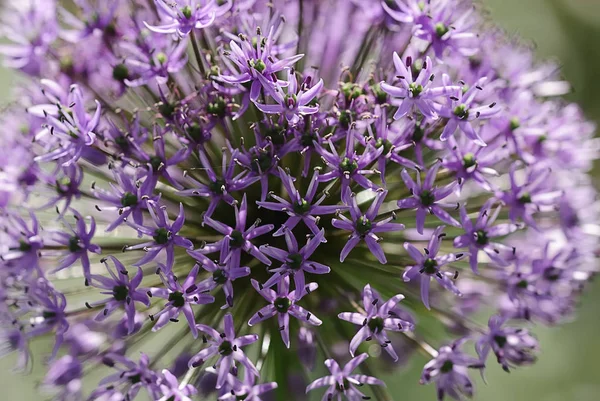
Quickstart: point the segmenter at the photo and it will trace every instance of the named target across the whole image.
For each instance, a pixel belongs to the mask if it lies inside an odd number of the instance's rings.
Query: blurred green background
[[[600,401],[600,344],[597,337],[600,332],[600,282],[590,284],[580,307],[575,321],[555,328],[538,327],[534,329],[541,343],[542,351],[538,363],[532,367],[518,369],[508,375],[492,363],[487,371],[487,385],[479,380],[475,399],[481,401]],[[554,59],[563,67],[564,77],[573,84],[574,90],[570,98],[580,103],[590,118],[600,122],[600,6],[600,0],[486,0],[480,5],[490,12],[492,19],[505,28],[509,35],[521,37],[523,42],[536,46],[538,57]],[[418,385],[421,368],[426,361],[422,356],[415,356],[406,368],[396,373],[394,379],[387,381],[396,400],[435,400],[435,392],[432,386],[423,387]],[[30,376],[8,374],[15,361],[11,356],[0,360],[0,400],[27,401],[45,399],[36,394],[37,381]],[[3,71],[0,75],[0,100],[5,102],[9,98],[11,83],[16,77]]]

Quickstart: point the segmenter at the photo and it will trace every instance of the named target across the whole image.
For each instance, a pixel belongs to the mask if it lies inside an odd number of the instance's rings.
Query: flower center
[[[386,154],[390,151],[393,145],[389,140],[385,139],[385,140],[380,138],[380,139],[377,140],[375,146],[378,147],[383,147],[384,151],[383,153]]]
[[[287,313],[291,305],[291,301],[287,298],[283,297],[279,298],[277,298],[273,303],[274,306],[278,313]]]
[[[350,384],[348,380],[345,378],[344,377],[342,386],[338,385],[340,384],[336,382],[336,387],[337,391],[341,392],[345,392],[349,387],[350,389]]]
[[[424,261],[423,266],[423,272],[429,275],[431,275],[436,274],[438,269],[437,268],[438,264],[437,261],[431,258],[429,258]]]
[[[69,251],[73,253],[77,252],[81,250],[81,248],[79,244],[79,237],[77,236],[72,236],[74,237],[70,237],[68,245]]]
[[[520,126],[520,121],[517,117],[513,117],[510,121],[509,126],[510,126],[510,130],[513,131],[519,128]]]
[[[22,240],[20,240],[19,243],[19,250],[22,252],[27,252],[31,250],[32,248],[32,246],[28,243]]]
[[[162,245],[167,244],[170,239],[170,233],[167,229],[163,228],[158,228],[155,232],[153,238],[156,243]]]
[[[117,64],[113,69],[112,75],[114,80],[122,82],[127,79],[128,79],[129,75],[129,71],[127,66],[124,64]]]
[[[473,153],[468,153],[464,155],[463,160],[463,165],[465,169],[468,169],[476,165],[477,163],[477,161]]]
[[[298,253],[292,253],[288,255],[286,262],[290,269],[295,270],[299,270],[302,266],[304,260],[303,256]]]
[[[527,204],[532,202],[531,196],[529,192],[527,192],[522,195],[522,196],[518,198],[518,201],[522,204]]]
[[[495,337],[494,335],[494,340],[499,347],[502,348],[504,347],[507,342],[507,340],[506,336],[496,335]]]
[[[435,26],[435,32],[438,37],[438,38],[442,38],[445,34],[449,32],[449,29],[445,24],[441,23],[437,23]]]
[[[192,8],[188,5],[187,5],[181,9],[181,11],[184,17],[189,20],[190,19],[192,18],[193,13]]]
[[[141,382],[141,374],[137,373],[139,374],[132,375],[134,376],[129,376],[129,380],[131,384],[136,384]]]
[[[356,170],[358,169],[358,165],[355,161],[350,159],[346,157],[344,157],[344,158],[340,164],[340,169],[344,172],[351,174]]]
[[[209,187],[211,191],[212,192],[217,195],[221,195],[225,193],[225,181],[220,179],[217,179],[216,181],[210,182]]]
[[[169,293],[168,301],[172,302],[173,306],[177,307],[175,308],[180,308],[184,306],[185,304],[185,300],[182,293],[178,291],[177,291]]]
[[[476,239],[476,243],[483,246],[483,245],[487,245],[489,241],[489,239],[486,232],[483,230],[479,230],[475,233]]]
[[[219,96],[218,98],[213,101],[208,103],[206,110],[210,114],[217,117],[225,117],[227,109],[227,103],[224,98]]]
[[[453,114],[459,118],[460,119],[467,119],[469,116],[469,111],[466,105],[462,104],[460,105],[459,105],[453,110]]]
[[[221,269],[216,269],[212,274],[213,281],[218,284],[224,284],[226,283],[228,279],[227,275],[225,271]]]
[[[149,163],[151,166],[154,172],[157,172],[163,163],[163,161],[160,157],[156,156],[152,156],[149,161]]]
[[[125,192],[127,193],[124,193],[121,199],[121,205],[124,207],[129,207],[137,205],[138,201],[138,197],[134,194],[130,192]]]
[[[364,216],[361,216],[358,220],[356,224],[356,229],[358,233],[362,236],[366,235],[371,229],[372,227],[372,222]]]
[[[446,360],[443,364],[440,370],[443,373],[448,373],[452,371],[453,369],[454,364],[452,361],[448,360]]]
[[[294,204],[294,211],[298,214],[302,215],[308,212],[311,208],[311,204],[304,199],[301,199],[300,201]]]
[[[242,232],[238,231],[239,230],[234,230],[230,235],[230,246],[233,248],[239,248],[243,246],[245,242]]]
[[[232,344],[230,341],[224,340],[219,346],[219,354],[223,356],[228,356],[232,354],[233,352]]]
[[[114,286],[113,289],[113,296],[116,301],[121,301],[119,302],[125,301],[128,296],[129,291],[127,287],[123,285],[118,285],[120,286]]]
[[[422,205],[426,207],[433,205],[435,202],[435,196],[432,192],[428,190],[424,190],[420,195],[420,200]]]
[[[259,60],[250,61],[250,64],[252,67],[253,68],[260,73],[264,73],[262,72],[266,69],[266,65],[262,59],[257,59]]]
[[[374,317],[369,320],[367,324],[371,332],[378,333],[384,330],[384,322],[383,318],[379,317]]]
[[[419,84],[413,83],[412,82],[409,86],[409,91],[412,93],[413,97],[417,97],[421,94],[423,90],[423,86]]]
[[[543,274],[543,275],[546,280],[554,282],[560,279],[562,275],[562,270],[558,268],[554,267],[550,267],[546,269],[545,270]]]

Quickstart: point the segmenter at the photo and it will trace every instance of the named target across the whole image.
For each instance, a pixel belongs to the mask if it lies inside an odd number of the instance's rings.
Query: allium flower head
[[[58,400],[189,401],[200,397],[231,401],[301,400],[314,389],[324,387],[323,400],[402,399],[389,374],[418,350],[432,358],[423,371],[421,383],[436,383],[438,399],[474,395],[470,371],[497,363],[505,370],[534,363],[539,346],[528,322],[556,325],[572,317],[586,282],[597,272],[599,203],[589,172],[599,153],[593,126],[576,105],[557,97],[566,88],[553,65],[537,63],[531,51],[506,38],[469,0],[315,1],[219,0],[30,0],[3,15],[3,64],[20,71],[13,104],[4,113],[0,149],[0,356],[16,353],[18,370],[47,371],[40,385]],[[324,361],[331,374],[317,379],[314,369]],[[29,344],[51,344],[37,356]]]

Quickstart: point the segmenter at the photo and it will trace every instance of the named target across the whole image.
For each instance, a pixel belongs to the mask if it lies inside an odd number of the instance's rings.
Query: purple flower
[[[204,349],[191,358],[189,362],[189,368],[196,367],[201,365],[210,358],[219,354],[219,359],[214,365],[218,370],[218,375],[216,387],[218,389],[224,385],[231,369],[235,367],[236,362],[240,363],[251,373],[257,377],[261,376],[254,365],[241,349],[241,348],[251,344],[258,340],[258,335],[254,334],[250,334],[239,337],[235,337],[235,332],[233,322],[233,318],[231,314],[227,314],[224,318],[224,331],[221,333],[211,327],[201,324],[196,325],[198,330],[210,337],[210,340],[203,336],[203,342],[209,344],[207,348]]]
[[[527,175],[523,184],[517,184],[517,165],[513,164],[510,169],[510,188],[506,191],[497,193],[496,197],[507,206],[509,207],[509,217],[513,223],[520,219],[530,226],[537,228],[533,214],[537,212],[543,207],[550,207],[557,204],[564,192],[547,186],[547,180],[551,172],[551,169],[537,168],[531,168],[526,171]]]
[[[341,179],[342,183],[341,194],[345,196],[352,181],[355,182],[365,189],[373,189],[378,187],[364,176],[370,174],[379,173],[375,170],[369,170],[368,168],[383,152],[383,147],[373,148],[369,142],[362,155],[357,155],[355,148],[355,134],[351,128],[346,135],[346,146],[343,154],[339,155],[337,149],[331,139],[327,141],[330,151],[327,151],[323,146],[316,144],[315,148],[324,161],[331,170],[318,177],[319,181],[326,182],[337,178]]]
[[[145,388],[153,399],[159,399],[160,395],[158,383],[158,375],[150,367],[150,362],[149,358],[145,353],[140,354],[139,364],[126,357],[115,353],[109,353],[102,358],[102,362],[107,366],[119,371],[104,378],[99,382],[98,386],[91,394],[90,399],[101,399],[102,396],[114,394],[114,389],[119,389],[121,393],[125,395],[125,400],[133,400],[142,388]]]
[[[478,91],[482,91],[482,86],[488,79],[484,77],[480,79],[471,87],[465,92],[459,91],[458,96],[453,96],[449,98],[447,104],[443,106],[435,104],[434,110],[441,116],[448,119],[445,127],[440,137],[441,141],[445,141],[453,135],[458,128],[472,141],[481,146],[487,145],[475,130],[471,123],[472,121],[490,118],[500,112],[500,108],[494,103],[484,106],[472,106]],[[450,85],[449,77],[443,76],[444,85]]]
[[[461,225],[443,208],[456,208],[458,204],[448,204],[440,202],[450,195],[458,184],[454,181],[441,188],[434,187],[434,182],[437,176],[441,163],[435,163],[427,172],[425,179],[422,183],[420,173],[416,174],[417,182],[413,180],[406,170],[402,170],[401,177],[413,197],[403,199],[398,201],[397,204],[400,209],[409,209],[416,208],[416,229],[419,234],[423,234],[425,220],[427,212],[433,214],[444,223],[457,227]]]
[[[300,288],[290,291],[289,284],[289,277],[285,276],[278,282],[277,291],[263,287],[260,283],[253,279],[251,281],[253,286],[270,304],[262,308],[252,316],[248,323],[251,326],[277,315],[278,319],[278,326],[283,341],[286,347],[290,348],[289,323],[290,315],[302,322],[317,326],[321,325],[322,321],[305,309],[296,304],[304,295],[309,294],[318,288],[317,283],[310,283]]]
[[[219,244],[219,248],[228,256],[222,261],[226,262],[230,260],[234,266],[239,266],[241,254],[242,250],[249,254],[268,266],[272,263],[257,247],[249,241],[273,230],[274,226],[271,224],[259,226],[260,221],[256,221],[250,228],[246,229],[246,220],[248,208],[247,204],[246,195],[244,195],[240,207],[235,206],[235,211],[236,223],[234,228],[230,227],[207,216],[204,217],[204,223],[225,236]]]
[[[419,277],[421,288],[421,297],[423,302],[427,309],[430,309],[429,302],[430,282],[433,277],[443,287],[457,295],[460,296],[460,292],[452,280],[456,273],[444,272],[440,270],[443,266],[461,259],[465,254],[461,253],[438,256],[441,242],[443,238],[446,234],[442,233],[444,226],[439,226],[433,233],[429,241],[428,247],[424,249],[424,255],[411,243],[405,242],[404,247],[410,256],[417,264],[408,267],[402,276],[405,282],[415,281]]]
[[[132,246],[128,246],[125,250],[130,250],[143,249],[147,254],[133,265],[140,266],[146,264],[155,259],[162,250],[165,250],[166,256],[166,262],[165,267],[167,271],[171,271],[174,263],[175,251],[175,246],[191,249],[194,245],[191,241],[176,234],[183,228],[185,221],[185,214],[183,204],[179,204],[179,214],[173,223],[170,222],[165,206],[161,206],[157,203],[152,201],[147,201],[148,211],[150,213],[154,227],[143,226],[132,223],[128,224],[141,233],[152,237],[153,241],[146,242]]]
[[[470,356],[459,349],[466,340],[462,339],[457,341],[450,346],[445,346],[439,349],[438,355],[424,366],[421,378],[421,384],[436,383],[437,393],[438,400],[443,400],[446,395],[458,400],[463,399],[462,394],[472,398],[473,392],[473,384],[468,374],[468,368],[481,369],[485,366],[478,359]]]
[[[131,87],[137,87],[151,84],[155,82],[162,85],[167,83],[169,75],[178,72],[186,65],[188,61],[186,53],[188,43],[186,39],[182,39],[179,43],[170,44],[162,49],[153,49],[149,52],[134,45],[129,43],[122,43],[124,52],[129,53],[130,57],[125,58],[124,64],[134,78],[124,80],[125,84]]]
[[[432,119],[437,119],[438,117],[434,109],[434,99],[444,96],[452,95],[456,97],[461,90],[460,86],[452,86],[446,85],[432,88],[431,85],[434,79],[433,71],[433,63],[429,57],[423,62],[423,66],[417,78],[413,80],[413,75],[411,70],[412,64],[412,58],[407,58],[406,65],[401,59],[397,52],[394,52],[393,59],[397,74],[396,76],[400,81],[401,87],[396,87],[383,82],[380,84],[383,91],[396,98],[400,99],[398,109],[394,115],[394,119],[397,120],[407,115],[415,105],[425,117]]]
[[[477,219],[474,224],[469,218],[465,207],[463,205],[460,209],[461,225],[466,233],[454,238],[454,248],[468,248],[470,261],[470,266],[473,272],[478,273],[478,256],[479,250],[484,251],[488,257],[500,266],[506,266],[508,257],[512,256],[514,249],[506,245],[496,242],[491,242],[490,239],[505,236],[517,230],[519,225],[506,223],[493,226],[501,210],[501,206],[498,206],[495,211],[492,211],[494,200],[492,199],[485,204],[480,211]]]
[[[231,401],[243,400],[246,401],[260,401],[264,400],[260,396],[266,393],[270,392],[278,387],[276,382],[257,384],[255,382],[255,377],[250,375],[245,375],[244,380],[243,381],[238,379],[229,373],[228,378],[228,385],[232,389],[218,398],[218,400]]]
[[[52,387],[60,387],[60,394],[57,398],[68,400],[71,399],[78,399],[81,397],[82,383],[83,367],[78,359],[70,355],[66,355],[52,363],[44,379],[44,385]]]
[[[295,70],[289,69],[286,85],[287,92],[284,94],[282,87],[279,83],[270,81],[261,74],[257,76],[267,94],[272,97],[277,104],[267,104],[255,102],[256,107],[264,113],[271,114],[282,114],[290,124],[297,124],[302,116],[314,114],[318,112],[319,108],[318,104],[311,105],[313,100],[317,97],[323,88],[324,84],[322,79],[317,82],[314,86],[310,87],[310,79],[308,79],[298,88]]]
[[[305,246],[299,249],[298,243],[294,235],[289,228],[285,232],[285,239],[288,250],[287,251],[267,245],[264,245],[259,248],[264,254],[283,263],[280,267],[270,270],[270,273],[274,273],[263,286],[267,288],[270,288],[284,277],[293,276],[296,290],[305,288],[305,273],[320,274],[325,274],[329,273],[331,269],[327,266],[317,262],[308,260],[319,245],[323,242],[325,236],[325,232],[322,228],[318,234],[310,238],[307,242]]]
[[[199,265],[196,264],[189,273],[185,280],[181,284],[178,277],[174,276],[170,269],[164,272],[164,266],[159,264],[160,268],[159,275],[165,288],[150,288],[149,293],[153,295],[168,301],[159,312],[150,316],[151,320],[156,322],[151,331],[157,331],[166,325],[170,322],[178,322],[177,318],[182,312],[188,323],[192,335],[196,339],[198,334],[194,312],[191,306],[192,304],[199,305],[213,303],[215,299],[195,283],[199,270]]]
[[[59,265],[52,271],[57,272],[75,264],[75,262],[80,261],[85,278],[90,277],[90,261],[88,256],[88,252],[100,254],[102,249],[97,245],[91,243],[95,233],[96,227],[96,223],[94,217],[89,217],[90,225],[88,231],[84,218],[76,210],[72,210],[76,221],[75,228],[70,224],[60,215],[60,218],[65,226],[69,229],[70,233],[65,232],[55,231],[52,234],[52,240],[68,249],[62,253],[66,255],[61,260]]]
[[[230,205],[234,205],[236,201],[231,194],[231,192],[243,190],[261,178],[258,176],[247,176],[247,171],[244,171],[234,176],[236,165],[234,161],[237,159],[239,151],[235,150],[231,155],[231,159],[230,163],[224,153],[222,160],[222,167],[221,178],[217,177],[207,156],[204,150],[200,149],[198,153],[202,167],[210,181],[206,184],[202,183],[188,175],[186,177],[188,181],[195,187],[178,192],[184,196],[193,196],[210,197],[210,202],[204,217],[210,217],[221,201],[223,201]]]
[[[116,167],[113,171],[115,182],[110,191],[97,188],[94,183],[92,190],[97,199],[112,205],[110,206],[103,206],[101,210],[118,211],[118,216],[106,229],[107,232],[112,231],[131,217],[133,221],[136,225],[143,225],[143,212],[148,209],[147,200],[158,201],[158,197],[153,195],[156,182],[150,170],[143,183],[137,181],[123,170]]]
[[[490,318],[488,323],[489,331],[480,338],[476,344],[476,350],[482,362],[486,361],[490,351],[493,351],[502,367],[508,373],[511,366],[517,366],[528,365],[534,363],[536,359],[535,352],[539,349],[538,341],[526,329],[510,327],[502,327],[508,319],[495,315]]]
[[[103,309],[96,317],[96,321],[102,321],[112,314],[118,307],[124,307],[127,318],[127,324],[128,334],[132,334],[135,326],[134,322],[136,313],[135,302],[141,303],[148,307],[150,306],[150,301],[146,293],[146,289],[138,289],[143,277],[143,272],[139,267],[134,277],[130,279],[128,271],[125,267],[118,259],[113,256],[109,256],[102,260],[110,276],[90,275],[88,282],[92,286],[106,290],[101,294],[110,295],[108,298],[90,303],[86,302],[86,307],[91,309],[97,306],[104,305]],[[108,266],[107,259],[111,260],[115,267],[114,271]]]
[[[284,187],[291,201],[286,200],[272,192],[267,196],[279,202],[257,202],[258,206],[263,207],[269,210],[285,212],[289,216],[285,223],[272,235],[279,236],[283,235],[288,231],[294,229],[300,221],[303,221],[315,236],[320,234],[320,230],[317,224],[321,215],[331,214],[348,209],[348,206],[338,205],[321,205],[326,198],[326,194],[321,195],[317,201],[313,203],[318,188],[319,180],[319,170],[315,169],[305,196],[306,197],[302,197],[294,185],[292,177],[279,166],[279,176]]]
[[[304,56],[303,54],[296,55],[278,60],[275,55],[278,50],[273,48],[276,46],[274,42],[276,33],[275,26],[271,26],[267,36],[263,38],[261,29],[257,27],[256,36],[250,39],[245,35],[240,35],[234,40],[229,41],[230,50],[223,53],[232,63],[239,70],[236,75],[220,75],[219,78],[225,82],[231,84],[242,84],[251,82],[250,91],[250,98],[253,102],[258,99],[263,83],[258,77],[260,75],[265,78],[271,77],[272,75],[277,73],[292,66]],[[293,94],[297,93],[294,89]]]
[[[368,283],[364,288],[363,293],[363,305],[364,309],[361,313],[351,312],[339,313],[338,318],[347,321],[356,325],[362,326],[350,342],[349,352],[353,358],[359,345],[363,342],[375,338],[390,356],[397,362],[398,356],[386,334],[387,330],[396,332],[413,330],[414,326],[413,323],[403,320],[394,312],[398,303],[405,297],[400,294],[396,295],[383,303],[380,296]]]
[[[178,37],[186,37],[193,29],[202,29],[212,25],[216,17],[224,15],[232,7],[232,0],[222,2],[215,0],[178,0],[174,1],[158,0],[154,0],[159,14],[165,23],[160,25],[151,25],[144,21],[145,26],[153,32],[165,34],[177,33]]]
[[[198,261],[198,262],[203,269],[211,273],[211,277],[204,280],[198,285],[201,288],[211,291],[221,284],[222,286],[226,301],[226,305],[222,308],[233,307],[234,299],[233,280],[250,275],[250,268],[246,266],[242,267],[234,265],[231,258],[226,263],[227,253],[227,249],[220,253],[221,260],[214,262],[205,255],[199,251],[188,251],[188,254]],[[225,241],[221,245],[222,247],[226,246]]]
[[[350,215],[351,219],[338,213],[338,219],[332,219],[332,225],[336,228],[351,232],[348,241],[342,250],[340,256],[340,261],[343,262],[351,251],[362,240],[364,240],[372,254],[376,257],[379,262],[383,264],[387,263],[387,259],[379,243],[382,239],[376,235],[377,233],[403,230],[405,225],[397,223],[390,223],[395,219],[393,215],[380,221],[375,221],[378,216],[379,210],[388,192],[384,190],[379,190],[366,213],[363,213],[358,206],[355,195],[351,193],[346,195],[344,201],[350,208]]]
[[[180,384],[175,376],[167,369],[162,369],[162,376],[159,380],[159,387],[162,397],[157,401],[192,401],[191,396],[195,395],[197,391],[195,387],[189,384]]]
[[[366,395],[361,392],[356,388],[365,384],[385,386],[385,383],[374,377],[358,374],[351,374],[357,367],[368,358],[368,354],[364,353],[351,359],[342,369],[334,359],[326,359],[325,364],[331,375],[320,378],[312,382],[306,389],[307,393],[316,388],[329,386],[322,400],[332,400],[337,394],[337,399],[341,400],[343,394],[349,400],[369,399]]]
[[[28,275],[35,271],[41,273],[39,263],[39,252],[44,246],[39,223],[34,213],[29,211],[29,221],[26,221],[15,213],[5,213],[3,228],[8,235],[12,244],[5,250],[0,251],[0,262],[6,263],[6,267],[10,268],[14,267],[16,276],[24,275]]]
[[[87,147],[94,145],[96,138],[95,131],[99,123],[101,115],[101,104],[96,100],[96,108],[93,115],[88,115],[83,94],[78,85],[72,85],[68,93],[66,106],[60,103],[52,104],[42,104],[29,108],[28,112],[37,116],[46,117],[47,125],[41,133],[36,136],[36,141],[51,135],[52,139],[47,143],[48,153],[34,159],[39,162],[62,160],[63,166],[68,166],[76,162],[82,155]],[[49,101],[54,100],[54,96],[49,94]]]

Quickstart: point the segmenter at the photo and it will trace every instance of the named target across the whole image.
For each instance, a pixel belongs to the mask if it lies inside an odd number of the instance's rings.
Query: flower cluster
[[[324,386],[323,400],[398,399],[376,357],[400,365],[414,348],[432,358],[423,370],[422,383],[436,383],[438,399],[473,395],[472,369],[482,370],[496,359],[504,370],[534,362],[538,344],[526,326],[531,322],[557,324],[570,315],[586,280],[596,271],[598,210],[588,172],[599,151],[593,129],[578,107],[554,96],[565,87],[549,64],[534,64],[530,52],[509,41],[465,0],[321,1],[245,0],[30,0],[4,14],[7,44],[0,46],[5,64],[30,79],[19,85],[14,106],[6,112],[0,146],[0,354],[17,352],[19,369],[32,364],[29,343],[42,335],[51,339],[52,349],[40,360],[49,365],[42,387],[58,400],[131,400],[144,397],[164,401],[185,401],[214,394],[220,400],[305,399],[305,393]],[[331,374],[318,378],[311,372],[322,360]],[[463,350],[469,339],[474,342],[473,353]],[[492,316],[486,326],[481,312]]]

